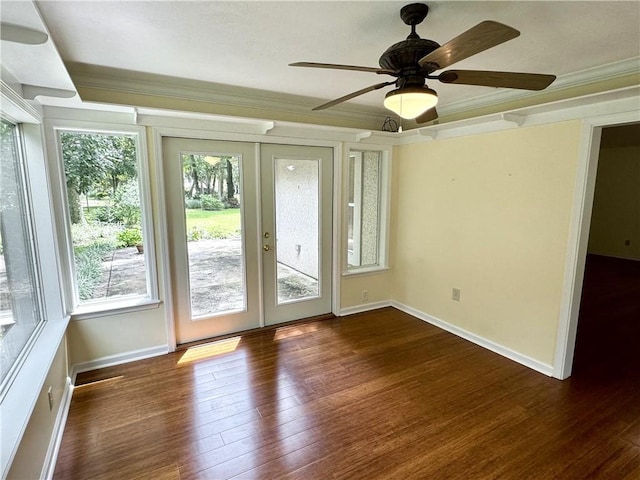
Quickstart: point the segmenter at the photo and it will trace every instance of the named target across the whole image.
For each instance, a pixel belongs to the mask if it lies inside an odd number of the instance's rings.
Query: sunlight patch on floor
[[[189,348],[185,352],[180,358],[177,363],[178,365],[205,359],[228,353],[235,351],[241,339],[239,336]]]
[[[311,324],[305,325],[297,325],[285,327],[281,327],[277,329],[274,336],[274,340],[280,340],[305,334],[310,333],[316,332],[318,329],[318,325],[315,323]]]
[[[118,375],[120,376],[116,376],[104,379],[92,381],[74,386],[74,390],[79,390],[85,387],[89,387],[90,386],[92,387],[97,385],[109,383],[116,382],[124,378],[124,375]]]

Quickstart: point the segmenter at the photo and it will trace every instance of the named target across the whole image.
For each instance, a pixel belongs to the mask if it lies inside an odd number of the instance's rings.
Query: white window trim
[[[0,417],[2,421],[2,434],[0,438],[0,478],[5,478],[8,473],[56,353],[64,337],[69,318],[63,314],[63,307],[59,287],[59,269],[54,230],[53,213],[49,194],[48,165],[44,155],[44,134],[40,118],[31,106],[25,102],[3,82],[0,103],[5,117],[19,125],[26,166],[28,188],[32,203],[32,222],[34,230],[34,242],[38,261],[36,270],[39,278],[43,309],[43,320],[21,355],[20,361],[0,399]]]
[[[381,273],[390,269],[388,263],[389,255],[390,209],[392,146],[353,144],[347,143],[344,150],[345,154],[342,164],[342,177],[346,180],[343,184],[342,193],[343,200],[341,205],[342,221],[342,249],[341,256],[342,260],[341,277],[358,276]],[[380,209],[378,247],[378,264],[359,267],[348,266],[348,205],[349,173],[348,169],[351,152],[371,151],[381,152],[380,189],[379,195],[380,201]]]
[[[66,313],[71,316],[73,320],[141,310],[149,308],[156,308],[160,304],[155,248],[148,153],[147,148],[146,130],[143,126],[75,120],[46,119],[45,123],[47,136],[47,151],[50,159],[55,159],[51,179],[53,196],[55,197],[55,211],[58,228],[57,234],[60,247],[63,293]],[[138,160],[138,179],[140,186],[139,192],[142,212],[142,223],[147,289],[147,294],[116,297],[112,300],[103,300],[80,303],[75,285],[75,268],[73,260],[73,251],[61,146],[58,141],[60,132],[98,133],[114,135],[134,135]]]

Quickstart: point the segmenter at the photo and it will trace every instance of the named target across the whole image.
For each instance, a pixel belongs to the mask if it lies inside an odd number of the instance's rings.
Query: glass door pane
[[[193,319],[246,309],[246,289],[244,260],[242,252],[242,217],[240,183],[240,158],[236,155],[223,155],[182,153],[183,179],[185,199],[185,229],[187,245],[191,309],[191,315]]]
[[[277,281],[277,300],[278,304],[318,297],[319,293],[318,279],[319,275],[319,221],[319,169],[318,160],[276,158],[275,162],[274,181],[275,201]]]

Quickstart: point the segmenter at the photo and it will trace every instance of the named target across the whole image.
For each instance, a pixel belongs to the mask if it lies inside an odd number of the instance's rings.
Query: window
[[[20,146],[18,126],[3,120],[1,124],[0,189],[0,346],[0,392],[4,390],[13,370],[19,365],[21,357],[27,346],[42,322],[42,309],[38,277],[36,273],[37,262],[34,247],[34,239],[30,201],[27,188],[27,173]]]
[[[351,272],[375,269],[386,266],[387,179],[387,164],[385,160],[385,151],[367,151],[351,150],[348,159],[346,216],[347,220],[347,271]]]
[[[58,151],[62,159],[64,191],[69,243],[68,258],[72,298],[68,300],[73,305],[74,313],[107,310],[149,302],[157,297],[155,283],[149,259],[153,260],[150,217],[147,213],[149,180],[140,150],[140,133],[57,129]]]

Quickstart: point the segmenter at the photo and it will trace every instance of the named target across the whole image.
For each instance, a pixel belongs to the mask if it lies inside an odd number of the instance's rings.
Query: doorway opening
[[[600,379],[636,382],[640,379],[640,358],[637,354],[637,341],[640,336],[640,123],[620,126],[603,128],[600,146],[580,308],[579,313],[572,375]]]

